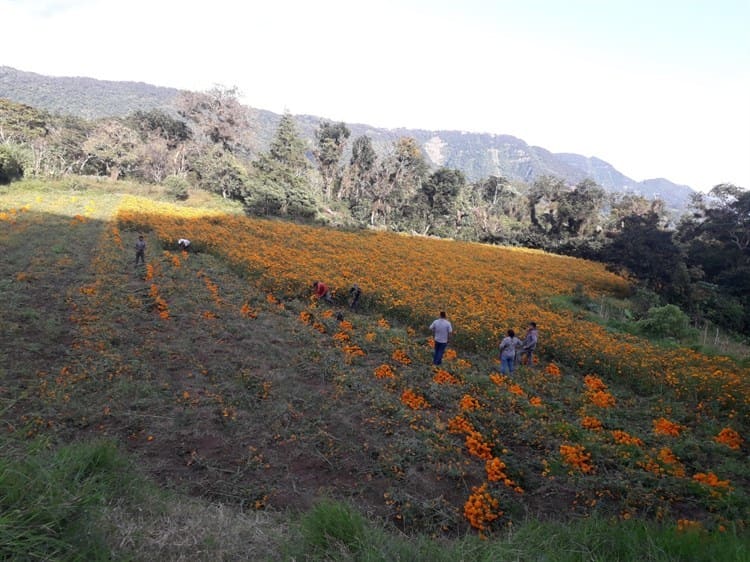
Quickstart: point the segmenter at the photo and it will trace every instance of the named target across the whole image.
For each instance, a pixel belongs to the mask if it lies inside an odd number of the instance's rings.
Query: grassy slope
[[[303,301],[271,302],[222,261],[209,254],[164,253],[157,239],[149,237],[148,268],[133,268],[133,232],[119,232],[109,220],[121,195],[103,190],[74,192],[43,187],[2,194],[0,240],[5,253],[0,290],[5,310],[1,331],[2,348],[0,410],[9,430],[4,446],[10,457],[25,449],[24,440],[45,446],[103,437],[113,439],[137,458],[141,469],[165,488],[243,509],[232,530],[217,511],[205,510],[203,526],[191,519],[188,499],[165,508],[194,531],[194,549],[216,552],[204,538],[212,532],[226,540],[226,555],[231,559],[232,541],[226,538],[255,536],[258,553],[266,553],[282,528],[252,509],[307,509],[320,495],[351,499],[366,513],[383,517],[405,530],[457,535],[467,531],[461,510],[472,486],[482,483],[484,462],[461,454],[462,440],[445,429],[451,405],[468,390],[496,401],[492,423],[479,417],[474,420],[502,433],[510,475],[525,486],[526,494],[498,491],[506,513],[502,525],[532,517],[564,518],[592,513],[589,502],[600,503],[602,516],[668,511],[667,516],[706,519],[707,508],[720,508],[725,525],[742,524],[735,515],[745,496],[723,496],[714,502],[673,483],[644,478],[629,480],[632,473],[604,464],[591,479],[567,474],[565,467],[553,466],[558,478],[544,481],[538,453],[551,450],[561,436],[580,433],[563,414],[580,388],[578,377],[564,377],[553,389],[541,373],[524,372],[524,390],[544,395],[546,409],[539,411],[494,388],[485,375],[496,367],[482,356],[465,355],[471,367],[449,364],[463,384],[454,388],[430,383],[429,354],[424,338],[399,325],[387,326],[377,316],[348,314],[354,340],[368,351],[365,357],[348,356],[332,335],[341,331],[338,321]],[[111,505],[105,516],[117,541],[165,555],[174,546],[169,515],[154,513],[140,523],[156,530],[151,534],[133,530],[128,506]],[[401,385],[372,377],[375,368],[388,361],[395,348],[406,349],[414,363],[400,368],[404,383],[427,393],[437,412],[419,413],[404,407],[398,399]],[[617,416],[620,425],[630,418],[635,426],[656,397],[641,397],[616,389],[629,408]],[[170,320],[159,318],[158,299],[166,304]],[[741,463],[741,453],[723,458],[723,465]],[[311,323],[300,322],[302,311],[312,314]]]

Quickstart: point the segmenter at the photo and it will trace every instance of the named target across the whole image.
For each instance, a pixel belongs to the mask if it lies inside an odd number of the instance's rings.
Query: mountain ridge
[[[601,158],[571,153],[554,153],[542,147],[530,145],[522,139],[511,135],[450,130],[433,130],[405,128],[387,129],[360,123],[347,123],[353,138],[365,134],[371,137],[376,148],[383,150],[394,140],[402,136],[413,136],[422,148],[429,163],[435,167],[444,166],[461,170],[470,181],[494,175],[530,183],[540,176],[548,175],[557,176],[573,186],[587,177],[609,191],[662,199],[670,209],[684,212],[694,191],[693,187],[674,183],[665,178],[652,178],[637,182]],[[101,80],[85,77],[56,77],[18,70],[7,66],[0,66],[0,97],[58,113],[68,113],[90,119],[112,116],[123,116],[137,109],[171,109],[181,90],[139,82]],[[281,116],[271,111],[245,106],[260,125],[256,131],[261,146],[267,146],[275,132],[267,128],[276,126]],[[300,125],[302,136],[311,141],[322,117],[302,114],[295,116]]]

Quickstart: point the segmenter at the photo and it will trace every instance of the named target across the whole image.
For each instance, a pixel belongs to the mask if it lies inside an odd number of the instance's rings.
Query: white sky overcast
[[[355,0],[211,0],[0,0],[0,64],[40,74],[137,81],[192,90],[206,90],[217,84],[239,87],[245,104],[272,111],[311,114],[333,120],[393,128],[449,129],[513,135],[554,152],[571,152],[602,158],[636,181],[661,176],[704,191],[723,181],[750,188],[750,0],[382,0],[366,2]]]

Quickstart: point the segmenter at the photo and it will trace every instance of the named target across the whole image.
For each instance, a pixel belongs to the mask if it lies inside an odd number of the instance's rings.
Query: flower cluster
[[[581,426],[586,429],[595,431],[599,431],[603,428],[602,423],[598,418],[591,416],[584,416],[581,421]]]
[[[519,494],[523,494],[523,489],[507,475],[506,471],[507,467],[503,461],[497,457],[493,457],[485,462],[485,470],[487,474],[487,479],[491,482],[502,482],[507,487],[512,489]]]
[[[681,425],[662,417],[657,419],[653,420],[653,433],[657,435],[671,436],[675,437],[680,435],[680,434],[685,428]]]
[[[396,377],[395,373],[390,365],[386,364],[382,364],[374,370],[374,376],[380,379],[387,378],[392,379]]]
[[[591,463],[591,454],[585,451],[585,448],[581,445],[568,445],[564,444],[560,446],[560,453],[562,456],[565,463],[579,470],[585,474],[593,472],[593,466]]]
[[[472,411],[477,410],[481,408],[479,401],[474,397],[466,393],[460,400],[459,405],[460,410],[465,411]]]
[[[630,445],[638,447],[643,447],[644,443],[640,438],[631,435],[624,431],[620,430],[615,430],[611,432],[616,443],[627,445]]]
[[[401,349],[397,349],[393,351],[392,356],[391,356],[393,360],[398,362],[404,365],[408,365],[412,362],[406,352]]]
[[[460,415],[457,415],[449,420],[448,425],[448,430],[450,433],[459,434],[463,433],[468,434],[474,433],[475,429],[473,425],[467,419]]]
[[[158,286],[155,284],[151,284],[149,292],[149,296],[153,299],[154,305],[157,311],[158,311],[159,317],[165,320],[169,319],[170,315],[168,305],[165,299],[160,295]]]
[[[469,454],[480,459],[487,460],[492,459],[492,445],[484,440],[483,436],[478,431],[473,431],[467,435],[466,434],[465,443]]]
[[[731,489],[729,480],[720,480],[716,474],[710,471],[707,473],[702,473],[700,472],[695,474],[692,479],[695,481],[703,484],[710,487],[715,488]]]
[[[738,432],[730,428],[724,428],[714,437],[714,441],[718,443],[723,444],[734,450],[739,450],[743,442],[742,438]]]
[[[412,390],[407,388],[402,393],[401,398],[401,402],[405,405],[414,410],[423,409],[429,408],[430,405],[424,397],[416,393]]]
[[[433,382],[439,384],[452,385],[456,385],[460,383],[458,379],[443,369],[438,369],[433,378]]]
[[[480,531],[485,531],[488,524],[502,516],[502,511],[499,511],[499,504],[498,500],[492,497],[487,489],[486,483],[481,486],[472,488],[472,493],[469,497],[464,506],[464,514],[471,526]]]

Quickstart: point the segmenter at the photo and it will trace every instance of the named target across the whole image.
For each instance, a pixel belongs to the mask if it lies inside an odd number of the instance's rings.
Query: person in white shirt
[[[188,239],[182,238],[181,237],[178,241],[178,245],[181,249],[186,251],[190,245],[191,243]]]
[[[447,320],[445,311],[441,311],[439,318],[432,322],[429,329],[432,331],[434,340],[434,346],[433,365],[440,365],[442,362],[442,358],[446,348],[450,340],[450,336],[452,332],[452,324]]]
[[[500,374],[512,374],[514,369],[517,351],[522,345],[521,340],[515,336],[514,330],[509,329],[506,336],[499,345],[499,349],[501,362]]]

